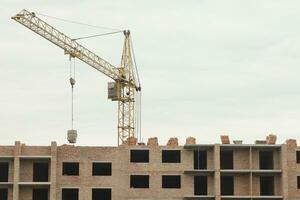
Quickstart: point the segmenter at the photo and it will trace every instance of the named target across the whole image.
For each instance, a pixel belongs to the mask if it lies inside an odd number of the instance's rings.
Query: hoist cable
[[[73,76],[75,80],[75,75],[76,77],[75,73],[76,75],[75,71],[76,72],[75,68],[76,70],[75,65],[75,57],[73,60]]]
[[[72,60],[70,55],[69,59],[70,63],[69,61],[70,64],[69,69],[69,78],[73,77],[72,76]]]
[[[70,79],[69,79],[71,86],[71,126],[73,131],[74,125],[74,93],[75,77],[75,57],[73,60],[73,67],[72,64],[72,60],[70,56]]]
[[[138,87],[139,87],[137,92],[138,96],[138,102],[137,108],[138,106],[137,113],[137,118],[138,116],[137,123],[137,127],[139,139],[140,142],[142,142],[141,139],[142,135],[141,131],[142,119],[141,111],[142,113],[142,101],[141,88],[141,84],[140,82],[138,68],[134,51],[132,39],[132,37],[130,41],[131,45],[131,49],[133,57],[133,59],[135,67],[136,77],[137,75]]]
[[[87,36],[76,38],[72,39],[73,41],[78,40],[91,38],[96,37],[108,35],[119,33],[123,33],[123,31],[113,31],[115,32],[111,32],[99,34]]]
[[[72,105],[71,104],[72,107],[72,129],[73,131],[74,123],[74,89],[72,86],[72,101],[71,99]]]
[[[40,13],[36,13],[34,14],[38,15],[54,19],[62,21],[69,23],[77,24],[78,25],[87,26],[95,28],[104,29],[108,30],[121,31],[120,29],[113,28],[109,27],[94,25],[89,24],[75,21],[61,18],[48,15]]]
[[[142,116],[141,118],[142,106],[142,94],[140,90],[139,95],[139,124],[140,138],[140,142],[141,140],[142,135],[140,134],[142,134],[141,131],[141,120]]]
[[[142,142],[141,139],[140,134],[140,130],[139,123],[140,125],[140,120],[138,116],[139,116],[140,104],[140,100],[139,95],[140,97],[139,93],[136,93],[136,108],[135,112],[136,116],[137,116],[135,120],[136,120],[136,130],[138,141],[138,142]]]
[[[130,41],[131,43],[131,48],[134,62],[136,74],[137,76],[137,80],[140,88],[141,86],[139,76],[139,74],[136,60],[133,46],[132,37]]]

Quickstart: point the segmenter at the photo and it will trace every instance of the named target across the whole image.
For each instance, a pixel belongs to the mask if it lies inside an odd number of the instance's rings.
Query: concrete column
[[[249,165],[250,173],[249,177],[250,175],[249,180],[249,185],[250,193],[249,191],[250,196],[253,196],[253,175],[252,171],[253,169],[253,165],[252,161],[253,162],[252,147],[250,145],[249,152]]]
[[[215,172],[214,181],[214,185],[215,199],[217,200],[221,200],[221,196],[220,183],[221,174],[220,173],[220,145],[218,144],[217,143],[214,147],[214,166]]]
[[[288,200],[288,173],[287,164],[288,166],[287,157],[287,147],[285,143],[281,148],[281,168],[282,172],[281,181],[282,191],[282,195],[284,200]]]
[[[295,194],[297,193],[297,174],[296,153],[297,145],[297,141],[293,139],[288,139],[290,140],[287,140],[285,145],[284,145],[286,149],[282,156],[284,157],[286,164],[282,169],[286,172],[282,175],[282,177],[285,181],[283,185],[283,190],[284,200],[293,199],[297,199]]]
[[[51,183],[50,188],[50,200],[56,200],[56,186],[57,168],[57,146],[56,142],[51,142],[51,152],[50,171],[50,179]]]
[[[19,156],[21,155],[21,145],[20,141],[16,141],[15,143],[14,152],[14,170],[13,175],[14,173],[13,180],[13,200],[19,200],[19,185],[18,185],[20,177],[20,160]]]

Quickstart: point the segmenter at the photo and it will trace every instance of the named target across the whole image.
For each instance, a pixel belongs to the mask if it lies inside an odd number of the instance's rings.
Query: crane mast
[[[140,84],[137,82],[135,70],[132,59],[131,48],[131,40],[129,31],[124,31],[125,38],[120,67],[116,67],[81,45],[75,40],[67,36],[38,17],[35,14],[24,9],[11,18],[13,19],[31,30],[54,44],[63,49],[65,54],[69,55],[70,57],[77,58],[114,80],[114,82],[108,83],[108,98],[114,101],[118,101],[118,144],[124,144],[128,138],[135,136],[135,91],[139,92],[141,89]]]

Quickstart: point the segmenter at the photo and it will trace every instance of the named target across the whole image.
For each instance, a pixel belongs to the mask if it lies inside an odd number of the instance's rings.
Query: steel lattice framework
[[[24,9],[11,18],[13,19],[31,30],[64,50],[65,54],[75,57],[79,59],[114,80],[119,87],[119,97],[113,100],[118,101],[118,144],[126,142],[127,138],[135,136],[135,121],[134,116],[135,90],[139,91],[140,87],[136,81],[134,66],[132,60],[131,50],[130,31],[124,31],[125,38],[121,63],[121,67],[116,67],[81,45],[76,41],[67,36],[38,17],[35,14]]]

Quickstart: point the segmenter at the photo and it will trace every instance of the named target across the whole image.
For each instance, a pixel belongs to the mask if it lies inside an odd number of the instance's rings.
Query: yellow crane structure
[[[114,80],[114,81],[108,83],[108,98],[114,101],[118,101],[118,144],[123,144],[130,137],[135,137],[135,102],[136,92],[140,92],[141,88],[136,67],[133,62],[132,47],[130,32],[129,30],[124,31],[125,38],[120,66],[116,67],[83,46],[79,44],[76,40],[70,38],[38,17],[34,12],[30,12],[24,9],[11,18],[18,22],[44,38],[56,45],[64,50],[64,53],[70,56],[70,58],[77,58]]]

